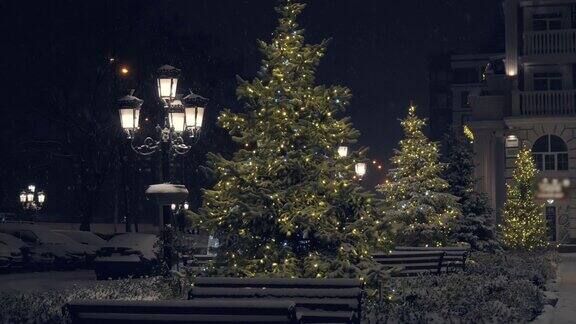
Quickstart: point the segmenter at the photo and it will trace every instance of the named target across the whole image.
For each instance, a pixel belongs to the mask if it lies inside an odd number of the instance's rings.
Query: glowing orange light
[[[129,73],[129,69],[126,67],[122,67],[120,70],[121,74],[126,75]]]

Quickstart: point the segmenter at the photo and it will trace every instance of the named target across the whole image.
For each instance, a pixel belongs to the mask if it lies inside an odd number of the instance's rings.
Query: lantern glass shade
[[[185,130],[186,126],[186,117],[185,113],[181,112],[171,112],[170,111],[169,116],[170,127],[174,129],[175,132],[182,132]]]
[[[206,108],[200,107],[191,107],[185,109],[186,117],[186,127],[189,128],[196,129],[200,129],[202,126],[204,114],[204,109]]]
[[[139,115],[140,111],[139,109],[127,108],[123,108],[119,110],[120,114],[121,124],[122,128],[127,131],[133,131],[139,127]]]
[[[161,77],[159,78],[158,79],[158,89],[159,97],[162,99],[167,100],[171,100],[175,98],[176,96],[176,92],[178,80],[178,78],[172,77]]]
[[[34,186],[36,185],[31,184],[28,186],[28,190],[32,192],[35,192],[36,187]]]
[[[189,128],[195,128],[196,126],[196,117],[197,107],[191,107],[189,108],[185,108],[186,120],[186,127]]]
[[[197,110],[196,119],[196,123],[195,127],[198,129],[202,127],[203,120],[205,107],[198,107]]]
[[[41,204],[45,202],[46,198],[46,196],[44,192],[39,192],[38,195],[38,202]]]
[[[32,193],[28,193],[27,196],[27,202],[33,202],[34,198],[34,194]]]
[[[20,201],[21,203],[25,203],[27,200],[27,194],[25,192],[21,192],[19,196]]]
[[[171,210],[174,211],[175,211],[177,207],[176,204],[171,204]]]
[[[184,209],[187,210],[189,209],[189,205],[188,202],[185,202],[183,205]]]
[[[338,153],[339,157],[347,157],[348,155],[348,147],[346,146],[342,146],[338,147]]]
[[[359,177],[363,177],[366,173],[366,163],[357,163],[355,167],[355,171],[356,173]]]

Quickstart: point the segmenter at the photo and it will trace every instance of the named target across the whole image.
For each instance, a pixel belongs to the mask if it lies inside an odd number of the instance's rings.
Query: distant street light
[[[355,166],[355,171],[357,175],[360,179],[366,174],[366,163],[364,163],[360,162],[362,163],[357,163]]]
[[[46,194],[42,191],[36,192],[36,186],[32,184],[27,187],[27,189],[22,191],[19,195],[19,200],[23,209],[31,211],[37,211],[41,209],[44,205],[46,201]]]
[[[346,146],[342,146],[338,147],[338,153],[339,157],[343,158],[348,156],[348,147]]]

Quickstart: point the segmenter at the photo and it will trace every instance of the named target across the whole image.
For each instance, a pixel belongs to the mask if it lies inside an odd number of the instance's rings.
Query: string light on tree
[[[535,201],[536,195],[536,177],[538,172],[534,165],[531,149],[523,147],[519,152],[515,162],[515,167],[513,173],[513,181],[507,184],[507,199],[503,207],[502,212],[503,222],[501,226],[503,243],[509,248],[519,250],[533,250],[543,248],[549,245],[546,235],[546,220],[543,213],[544,205]]]
[[[356,142],[359,132],[353,128],[348,118],[341,116],[351,97],[350,90],[340,86],[324,86],[315,84],[315,72],[326,49],[326,41],[316,45],[305,44],[303,30],[298,28],[297,18],[304,8],[303,4],[286,1],[276,9],[282,15],[269,43],[260,43],[264,58],[258,77],[251,81],[241,80],[236,94],[247,103],[247,113],[239,114],[226,110],[218,118],[218,124],[229,132],[240,148],[230,161],[218,155],[209,155],[209,165],[217,177],[217,182],[213,190],[205,190],[205,197],[201,215],[206,226],[219,240],[221,261],[229,265],[228,269],[243,276],[276,275],[299,277],[363,277],[368,266],[375,265],[370,256],[370,251],[389,247],[388,224],[380,219],[376,208],[378,201],[355,182],[355,162],[365,160],[365,150],[351,151],[347,145]]]
[[[384,195],[384,212],[398,224],[396,236],[397,244],[413,246],[434,246],[445,245],[448,241],[451,221],[460,214],[457,198],[448,192],[448,183],[439,176],[446,166],[438,161],[439,157],[437,144],[428,140],[421,129],[425,126],[425,120],[419,118],[416,114],[416,107],[412,104],[408,110],[408,117],[401,122],[406,137],[400,141],[399,146],[391,160],[392,166],[388,173],[388,179],[376,189]]]

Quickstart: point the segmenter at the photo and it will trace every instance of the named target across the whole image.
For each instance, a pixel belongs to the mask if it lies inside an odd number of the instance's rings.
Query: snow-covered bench
[[[442,265],[445,252],[443,251],[392,251],[389,253],[381,253],[373,254],[374,260],[379,263],[388,268],[399,268],[399,271],[392,273],[392,276],[416,276],[422,274],[437,274],[441,273]]]
[[[470,253],[469,247],[409,247],[404,246],[400,247],[396,247],[395,250],[398,251],[441,251],[445,252],[442,262],[441,272],[450,272],[455,271],[459,269],[465,269],[466,261]]]
[[[109,300],[92,300],[88,301],[74,301],[67,304],[63,307],[63,314],[68,314],[72,324],[127,323],[141,323],[145,324],[162,323],[238,323],[244,324],[253,323],[298,323],[296,319],[295,303],[288,301],[276,301],[264,300],[256,303],[248,300],[184,300],[162,301],[131,301]]]
[[[189,299],[196,300],[216,300],[241,299],[258,303],[269,300],[278,300],[291,301],[296,304],[297,319],[302,323],[360,323],[363,291],[363,282],[355,279],[295,279],[273,278],[240,278],[218,277],[198,277],[189,293]]]

